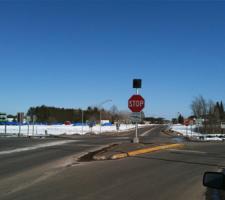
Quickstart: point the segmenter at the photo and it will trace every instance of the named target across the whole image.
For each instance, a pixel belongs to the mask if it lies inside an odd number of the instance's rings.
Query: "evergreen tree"
[[[184,117],[180,114],[178,118],[178,122],[179,124],[183,124],[184,122]]]
[[[48,124],[57,123],[63,123],[66,121],[77,122],[81,122],[82,120],[82,110],[80,109],[70,109],[51,107],[43,105],[42,106],[34,107],[29,108],[27,115],[31,117],[36,116],[36,120],[37,122],[50,123]],[[88,120],[99,121],[100,110],[96,107],[94,108],[88,107],[88,109],[83,111],[84,113],[84,121]],[[112,112],[101,109],[101,111],[102,119],[109,120],[111,119],[111,113]]]
[[[215,119],[217,122],[220,121],[221,116],[219,115],[221,114],[220,110],[220,106],[219,102],[216,102],[216,104],[214,110],[214,115]]]
[[[221,100],[220,105],[220,114],[222,121],[225,117],[225,115],[223,103]]]

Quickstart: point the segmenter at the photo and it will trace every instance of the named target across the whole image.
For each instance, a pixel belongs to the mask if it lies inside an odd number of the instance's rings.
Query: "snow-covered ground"
[[[177,125],[172,125],[171,128],[172,130],[177,132],[183,135],[183,136],[196,138],[199,139],[206,141],[223,141],[225,136],[225,134],[203,134],[196,132],[194,132],[194,131],[196,127],[195,125],[190,126],[186,126],[179,124],[175,124]]]
[[[83,132],[82,130],[82,126],[64,125],[34,125],[34,130],[32,125],[29,126],[29,131],[28,129],[28,125],[24,125],[22,126],[21,127],[21,134],[24,135],[33,135],[45,135],[46,130],[48,135],[58,135],[65,134],[69,135],[78,134],[84,134],[90,132],[94,132],[92,133],[99,134],[100,132],[100,126],[98,125],[94,126],[92,129],[88,126],[83,126]],[[19,126],[7,126],[7,134],[18,134],[19,132]],[[101,128],[101,132],[112,132],[117,131],[115,125],[111,125],[113,126],[102,126]],[[119,132],[135,128],[135,125],[129,124],[121,124],[120,127]],[[4,134],[5,132],[5,126],[0,126],[0,134]],[[140,125],[138,126],[142,126],[144,125]]]
[[[197,127],[195,125],[191,126],[186,126],[179,124],[175,124],[177,125],[172,125],[171,128],[172,130],[182,134],[182,135],[190,137],[193,136],[201,136],[202,134],[195,132],[194,133],[194,129]]]

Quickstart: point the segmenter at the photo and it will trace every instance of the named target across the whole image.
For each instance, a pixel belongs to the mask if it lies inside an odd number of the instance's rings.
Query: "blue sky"
[[[132,78],[143,78],[143,88],[140,93],[146,98],[146,106],[145,111],[147,115],[161,116],[169,118],[176,116],[179,111],[185,115],[190,115],[190,104],[193,98],[201,93],[206,99],[225,100],[225,2],[217,1],[125,1],[28,1],[0,1],[0,64],[1,86],[0,111],[14,114],[19,111],[26,111],[30,106],[47,105],[64,107],[85,108],[90,105],[97,105],[106,99],[112,99],[113,103],[105,105],[106,109],[115,104],[121,110],[127,110],[127,99],[135,92],[132,88]]]

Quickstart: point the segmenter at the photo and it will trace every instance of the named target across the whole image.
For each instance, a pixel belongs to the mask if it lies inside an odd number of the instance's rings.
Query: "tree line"
[[[213,100],[209,100],[207,101],[203,96],[199,96],[194,99],[191,104],[191,108],[194,116],[195,116],[198,118],[207,119],[205,120],[211,121],[218,122],[218,123],[224,120],[225,120],[225,114],[223,102],[221,101],[214,102]]]
[[[120,112],[114,104],[108,112],[108,110],[102,109],[95,107],[88,107],[88,108],[84,110],[80,109],[66,108],[61,108],[42,105],[43,106],[31,107],[28,109],[27,116],[31,116],[30,117],[32,121],[35,115],[35,121],[38,122],[51,124],[56,123],[63,123],[66,121],[75,122],[82,122],[82,114],[84,122],[90,121],[99,123],[100,119],[100,110],[101,112],[101,119],[104,120],[108,120],[112,122],[113,123],[116,121],[120,120],[124,120],[128,118],[128,114],[124,112]]]
[[[225,113],[223,101],[219,101],[215,102],[212,100],[207,100],[202,96],[198,96],[192,101],[191,106],[192,111],[195,118],[202,119],[203,121],[203,127],[202,125],[199,129],[200,132],[205,133],[223,133],[223,131],[221,128],[221,122],[224,122],[225,120]]]

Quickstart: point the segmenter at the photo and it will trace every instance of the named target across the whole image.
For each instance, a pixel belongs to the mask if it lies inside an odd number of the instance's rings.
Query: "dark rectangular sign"
[[[142,80],[140,79],[133,79],[133,88],[141,88],[142,86]]]

